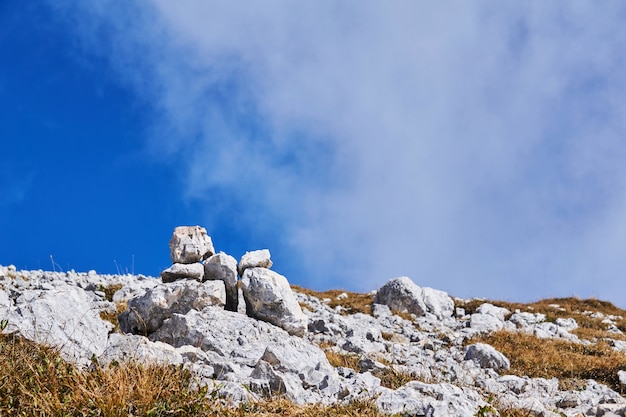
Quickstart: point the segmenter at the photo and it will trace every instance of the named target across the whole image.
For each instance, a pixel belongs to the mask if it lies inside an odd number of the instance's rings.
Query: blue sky
[[[154,276],[169,265],[168,240],[175,225],[204,225],[218,248],[238,258],[247,250],[270,248],[276,269],[292,282],[318,289],[337,288],[368,292],[395,276],[408,275],[419,285],[435,287],[461,297],[479,296],[523,301],[556,296],[600,297],[626,306],[620,294],[626,289],[626,94],[626,5],[611,0],[598,9],[592,1],[548,2],[346,2],[323,1],[306,4],[282,1],[237,3],[223,1],[109,0],[94,2],[8,0],[0,4],[0,236],[0,264],[29,269],[51,269],[50,254],[60,268],[114,273],[118,268]]]

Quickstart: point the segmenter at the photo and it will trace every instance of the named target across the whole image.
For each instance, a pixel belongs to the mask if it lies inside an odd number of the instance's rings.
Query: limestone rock
[[[238,268],[239,275],[243,276],[245,269],[250,268],[260,267],[269,269],[273,264],[271,258],[270,252],[267,248],[262,250],[258,250],[246,252],[242,257],[239,263]]]
[[[618,372],[618,379],[621,385],[626,386],[626,371],[620,370]]]
[[[385,389],[377,400],[377,405],[384,413],[418,416],[445,417],[452,416],[474,416],[479,408],[488,405],[478,392],[465,388],[461,388],[447,383],[429,384],[417,381],[413,381],[394,391]]]
[[[170,250],[170,255],[172,263],[195,263],[207,258],[215,253],[212,241],[205,228],[198,226],[180,226],[175,228],[169,244]]]
[[[476,313],[481,314],[487,314],[493,316],[497,318],[501,321],[504,321],[506,316],[511,313],[508,309],[502,307],[498,307],[493,305],[489,303],[483,303],[476,309]]]
[[[492,314],[475,313],[470,316],[469,328],[473,330],[478,333],[488,333],[503,329],[505,325],[505,322],[497,316]]]
[[[15,306],[8,318],[8,324],[5,332],[16,332],[28,339],[37,342],[59,347],[62,358],[79,365],[87,365],[92,355],[101,355],[106,347],[109,326],[101,319],[90,294],[78,287],[60,284],[57,288],[46,290],[25,290],[16,299]]]
[[[9,296],[4,290],[0,289],[0,317],[4,318],[5,317],[7,316],[11,306],[12,306],[12,303],[9,297]]]
[[[535,324],[540,323],[545,321],[546,317],[543,313],[515,312],[509,319],[510,322],[513,323],[520,329],[528,328]]]
[[[119,315],[118,320],[121,328],[124,332],[144,335],[148,335],[157,330],[163,323],[167,319],[175,313],[186,313],[192,309],[200,310],[208,306],[216,305],[223,306],[225,302],[225,289],[222,281],[208,281],[203,283],[193,280],[181,280],[171,283],[161,284],[149,290],[144,294],[129,300],[127,309]]]
[[[510,363],[509,359],[490,345],[481,343],[476,343],[467,347],[465,353],[464,360],[474,360],[483,368],[490,368],[498,372],[510,369]]]
[[[454,303],[451,297],[445,292],[426,287],[418,287],[409,277],[399,277],[388,282],[377,291],[374,302],[378,304],[383,304],[388,306],[393,310],[411,313],[420,316],[430,313],[441,319],[452,316],[454,309]]]
[[[160,273],[163,283],[167,283],[182,279],[194,279],[198,281],[202,281],[204,277],[205,271],[204,266],[199,263],[192,263],[186,264],[180,263],[176,263]]]
[[[574,318],[557,318],[555,322],[556,325],[568,331],[570,331],[574,330],[578,328],[578,324]]]
[[[246,269],[242,278],[241,284],[247,309],[247,314],[251,317],[271,323],[285,330],[292,335],[303,335],[307,329],[307,318],[303,313],[285,277],[269,269],[256,267]]]
[[[120,363],[129,360],[147,365],[156,363],[167,364],[182,364],[183,360],[182,355],[175,350],[171,345],[160,342],[153,342],[143,336],[129,334],[111,333],[108,338],[108,343],[106,348],[102,355],[98,358],[100,364],[105,365],[115,361]]]
[[[225,308],[230,311],[237,311],[239,298],[238,295],[237,280],[237,261],[233,257],[221,252],[208,258],[204,264],[204,280],[219,280],[224,282],[226,293],[226,303]]]
[[[192,345],[218,358],[229,365],[213,376],[219,379],[250,381],[250,377],[257,380],[254,390],[264,393],[283,393],[296,403],[321,401],[326,402],[340,394],[341,388],[339,376],[318,347],[299,337],[295,337],[272,325],[239,314],[214,307],[210,307],[200,311],[193,310],[185,314],[175,314],[163,324],[161,328],[150,336],[150,340],[156,340],[171,344],[176,347]]]

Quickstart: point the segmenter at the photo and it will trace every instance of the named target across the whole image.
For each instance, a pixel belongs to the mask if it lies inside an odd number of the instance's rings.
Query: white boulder
[[[504,321],[506,316],[511,313],[508,309],[501,307],[494,306],[493,304],[487,303],[483,303],[476,309],[476,313],[481,314],[487,314],[493,316],[497,318],[501,321]]]
[[[464,360],[473,360],[479,364],[481,368],[489,368],[493,369],[497,372],[510,369],[510,362],[507,357],[490,345],[482,343],[477,343],[468,346],[465,351]]]
[[[271,260],[271,255],[268,249],[259,250],[251,251],[245,253],[240,260],[238,267],[239,276],[243,276],[245,269],[250,268],[259,267],[266,268],[270,268],[273,264]]]
[[[445,292],[426,287],[418,287],[409,277],[401,277],[390,280],[377,291],[374,302],[378,304],[383,304],[388,306],[393,310],[415,314],[417,316],[423,316],[430,313],[440,319],[451,317],[454,311],[454,301]]]
[[[170,255],[172,263],[195,263],[207,258],[215,253],[212,241],[205,228],[198,226],[180,226],[175,228],[169,244],[170,250]]]
[[[179,263],[175,263],[170,267],[161,272],[162,283],[167,283],[182,279],[194,279],[198,281],[202,281],[204,277],[205,270],[203,265],[199,263],[193,263],[187,264]]]
[[[233,257],[221,252],[208,258],[204,264],[204,280],[218,280],[224,282],[226,293],[226,301],[225,308],[230,311],[237,311],[238,305],[238,291],[237,284],[238,280],[237,265],[237,261]]]
[[[285,277],[275,272],[265,268],[256,267],[246,269],[241,281],[241,285],[246,305],[247,314],[251,317],[273,324],[285,330],[292,335],[303,335],[307,328],[307,319],[302,310]]]

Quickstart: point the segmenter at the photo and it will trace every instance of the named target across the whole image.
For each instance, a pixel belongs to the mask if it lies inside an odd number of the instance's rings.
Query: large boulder
[[[97,356],[104,352],[110,327],[101,318],[91,295],[82,289],[74,286],[60,284],[52,290],[26,290],[15,300],[15,306],[8,315],[6,333],[15,332],[28,339],[33,341],[58,347],[63,358],[78,365],[87,365],[93,354]]]
[[[175,228],[169,244],[170,250],[170,254],[172,263],[181,263],[185,264],[198,262],[211,256],[215,253],[212,241],[205,228],[198,226],[180,226]]]
[[[248,268],[260,267],[269,269],[273,264],[271,260],[271,255],[269,249],[265,249],[261,250],[250,251],[245,253],[240,260],[238,267],[239,276],[243,276],[244,271]]]
[[[285,330],[292,335],[303,335],[307,328],[307,319],[302,310],[285,277],[275,272],[265,268],[246,268],[241,281],[241,285],[246,305],[247,314],[251,317],[271,323]]]
[[[470,316],[469,327],[474,333],[489,333],[503,329],[505,326],[505,321],[492,314],[479,313],[475,313]]]
[[[507,357],[490,345],[482,343],[477,343],[468,346],[465,351],[464,360],[472,360],[479,364],[480,368],[489,368],[493,369],[497,372],[510,369],[510,362]]]
[[[238,280],[237,269],[237,261],[233,257],[221,252],[208,258],[204,264],[204,280],[218,280],[224,282],[226,293],[226,302],[225,309],[231,311],[237,311],[238,305],[238,291],[237,284]]]
[[[374,302],[378,304],[387,305],[393,310],[415,314],[417,316],[423,316],[429,313],[434,315],[440,319],[451,317],[454,310],[454,303],[451,297],[445,292],[426,287],[418,287],[409,277],[400,277],[391,280],[377,291]]]
[[[493,304],[487,303],[483,303],[476,309],[476,313],[481,314],[487,314],[493,316],[497,318],[501,321],[504,321],[507,315],[511,313],[508,309],[501,307],[494,306]]]
[[[223,306],[225,302],[225,290],[223,282],[217,281],[210,281],[203,283],[193,280],[180,280],[172,283],[162,284],[149,290],[144,294],[130,300],[126,310],[118,316],[119,325],[123,332],[144,335],[148,335],[155,331],[169,318],[175,313],[185,314],[193,309],[200,310],[211,305]]]
[[[204,280],[204,268],[202,264],[198,263],[183,264],[181,263],[175,263],[170,267],[163,271],[161,273],[162,282],[166,283],[173,282],[177,280],[191,278],[200,281]]]

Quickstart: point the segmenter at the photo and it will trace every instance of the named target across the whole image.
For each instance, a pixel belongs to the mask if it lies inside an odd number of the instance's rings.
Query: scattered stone
[[[497,316],[490,314],[475,313],[470,316],[469,328],[473,330],[478,333],[489,333],[503,329],[505,325],[505,321]]]
[[[426,287],[418,287],[409,277],[400,277],[389,281],[377,291],[374,302],[378,304],[383,304],[388,306],[393,310],[414,314],[417,316],[423,316],[429,312],[440,319],[452,316],[454,309],[454,303],[451,297],[445,292]]]
[[[495,317],[499,320],[503,322],[506,316],[511,313],[508,309],[502,307],[498,307],[493,305],[489,303],[483,303],[476,309],[476,313],[481,314],[486,314]]]
[[[483,368],[489,368],[493,369],[497,372],[510,369],[510,363],[509,359],[490,345],[481,343],[476,343],[467,347],[465,351],[464,360],[474,360]]]
[[[247,314],[251,317],[271,323],[285,330],[292,335],[304,335],[307,329],[307,319],[296,299],[285,277],[266,268],[255,267],[246,269],[241,281],[241,285],[247,309]]]
[[[208,236],[205,228],[198,226],[180,226],[175,228],[169,244],[171,261],[175,264],[178,263],[186,264],[198,262],[211,256],[215,253],[211,238]]]
[[[205,269],[203,265],[199,263],[192,263],[186,264],[180,263],[176,263],[160,273],[163,283],[168,283],[173,282],[177,280],[184,279],[194,279],[198,281],[202,281],[205,273]]]
[[[579,398],[575,395],[571,394],[568,394],[556,402],[556,406],[563,409],[568,408],[572,408],[577,407],[579,406],[581,402]]]
[[[527,328],[532,326],[532,325],[540,323],[545,321],[546,317],[544,314],[539,313],[515,312],[509,319],[510,322],[514,324],[519,328]]]
[[[247,252],[243,255],[239,263],[238,268],[239,275],[243,277],[244,269],[257,267],[266,268],[270,268],[273,264],[271,260],[271,255],[269,249],[265,249],[261,250],[258,250]]]
[[[568,331],[576,330],[579,326],[574,318],[557,318],[555,322],[557,326],[558,326]]]
[[[619,371],[618,372],[618,377],[620,384],[626,386],[626,371],[622,370],[621,370]]]

